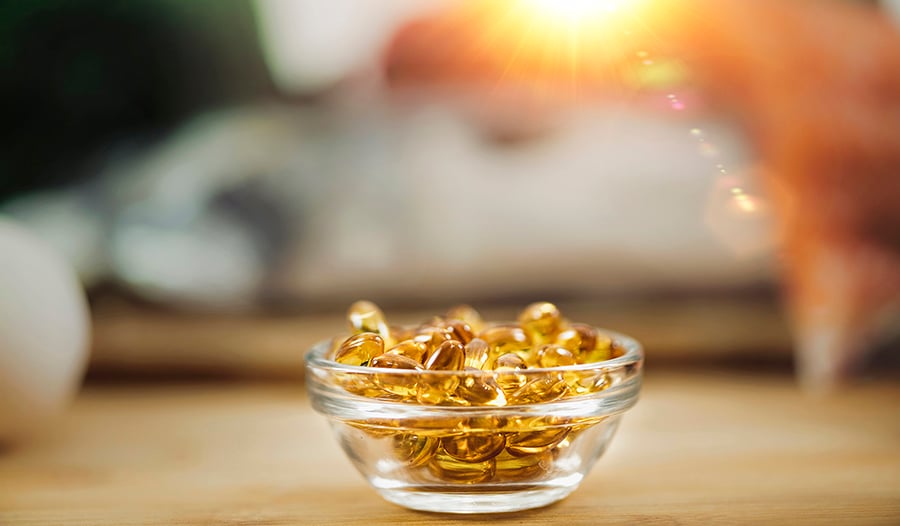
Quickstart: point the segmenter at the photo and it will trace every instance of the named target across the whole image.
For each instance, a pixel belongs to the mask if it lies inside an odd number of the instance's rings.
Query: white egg
[[[11,442],[34,432],[48,423],[66,407],[78,388],[86,366],[89,334],[89,314],[84,292],[73,270],[49,247],[10,221],[0,218],[0,442]]]

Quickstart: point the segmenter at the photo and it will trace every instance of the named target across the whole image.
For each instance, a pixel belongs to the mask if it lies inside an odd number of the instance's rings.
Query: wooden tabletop
[[[87,386],[68,414],[42,438],[0,453],[0,524],[124,525],[129,524],[448,524],[464,520],[477,523],[582,524],[782,523],[799,524],[900,524],[900,384],[880,383],[860,386],[828,398],[809,398],[796,390],[789,376],[740,376],[712,371],[691,374],[649,371],[642,400],[625,418],[613,445],[576,492],[563,502],[543,509],[506,515],[463,518],[409,511],[381,500],[355,471],[332,438],[324,418],[312,411],[300,384],[219,383],[107,384]]]

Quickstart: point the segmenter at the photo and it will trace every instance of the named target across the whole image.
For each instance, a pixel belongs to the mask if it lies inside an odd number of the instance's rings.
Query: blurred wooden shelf
[[[609,451],[571,497],[552,507],[509,515],[466,518],[411,512],[381,500],[357,474],[332,437],[324,418],[314,413],[299,385],[243,383],[97,384],[88,387],[54,429],[32,442],[0,452],[0,524],[11,525],[302,524],[652,524],[900,524],[900,420],[895,409],[900,403],[900,384],[876,383],[850,389],[830,398],[810,398],[797,391],[788,375],[748,376],[650,372],[641,401],[626,417]]]
[[[345,331],[343,313],[286,315],[242,314],[194,314],[145,309],[121,303],[101,304],[94,309],[94,343],[92,369],[95,373],[118,374],[187,374],[293,379],[303,377],[302,355],[312,344]],[[615,300],[558,304],[569,318],[621,331],[637,338],[644,344],[650,364],[741,361],[789,363],[791,345],[788,330],[777,304],[773,299],[753,297],[749,298],[688,298]],[[439,310],[387,310],[392,323],[413,323],[423,321]],[[520,306],[481,308],[488,319],[513,319]]]

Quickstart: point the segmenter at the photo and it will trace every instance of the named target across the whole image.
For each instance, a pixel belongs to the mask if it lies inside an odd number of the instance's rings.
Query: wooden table
[[[0,453],[0,524],[124,525],[129,524],[448,524],[469,519],[408,511],[381,500],[356,473],[331,436],[324,419],[313,412],[299,384],[191,383],[157,384],[96,384],[86,388],[65,418],[42,438]],[[500,516],[474,516],[474,523],[585,524],[777,523],[788,524],[900,524],[900,384],[881,383],[861,386],[827,399],[806,397],[797,391],[788,376],[741,376],[710,371],[690,374],[650,371],[641,403],[627,416],[612,446],[577,492],[561,503],[539,510]]]

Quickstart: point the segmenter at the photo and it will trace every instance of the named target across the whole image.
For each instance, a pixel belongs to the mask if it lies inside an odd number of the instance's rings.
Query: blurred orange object
[[[677,57],[689,65],[702,89],[745,123],[766,165],[766,180],[779,215],[785,280],[795,328],[800,376],[810,386],[826,386],[857,367],[891,314],[900,297],[900,36],[885,15],[870,6],[825,0],[756,0],[668,0],[619,2],[602,17],[589,23],[567,9],[568,39],[553,29],[560,23],[547,14],[523,25],[521,16],[535,16],[535,2],[522,0],[462,2],[441,16],[414,23],[399,33],[387,55],[387,74],[394,86],[476,85],[491,93],[528,90],[530,103],[543,107],[617,88],[623,61],[647,51]]]

